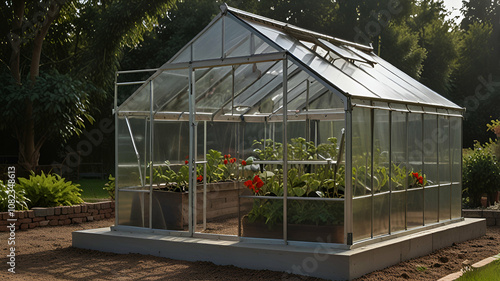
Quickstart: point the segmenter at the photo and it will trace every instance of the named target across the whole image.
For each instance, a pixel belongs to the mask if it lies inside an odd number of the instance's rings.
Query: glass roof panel
[[[193,60],[201,60],[221,58],[222,54],[222,21],[220,18],[193,43]]]
[[[173,63],[175,63],[188,62],[192,60],[191,57],[191,51],[192,45],[188,45],[172,62]]]
[[[123,102],[121,106],[120,104],[119,111],[149,111],[150,105],[150,88],[149,83],[143,85],[131,96],[124,102]]]
[[[224,52],[226,57],[247,56],[251,54],[251,34],[249,30],[243,27],[238,23],[234,20],[229,17],[224,17],[224,33],[225,31],[224,40]]]
[[[154,99],[154,110],[156,111],[160,110],[173,98],[181,93],[188,91],[189,84],[188,73],[188,69],[180,69],[178,70],[174,70],[164,71],[159,75],[153,79]]]
[[[334,45],[331,43],[327,41],[320,38],[318,38],[319,41],[327,47],[331,51],[335,53],[344,59],[351,60],[361,61],[366,62],[366,60],[365,60],[351,51],[351,50],[343,48],[344,47]]]

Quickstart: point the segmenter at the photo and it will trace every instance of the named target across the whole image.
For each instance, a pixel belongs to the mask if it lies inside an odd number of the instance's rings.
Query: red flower
[[[227,154],[227,158],[231,158],[231,155],[229,154]]]
[[[256,185],[257,189],[260,189],[264,184],[264,183],[260,178],[258,175],[256,175],[253,180],[252,183]]]
[[[417,173],[412,173],[412,176],[418,179],[419,178],[419,174]]]
[[[421,176],[419,177],[418,178],[418,182],[423,185],[423,177]]]
[[[200,175],[197,177],[197,181],[199,182],[203,181],[203,177],[204,176]]]
[[[185,163],[186,165],[190,163],[189,162],[188,160],[185,160]]]
[[[229,157],[228,156],[227,154],[225,155],[224,156],[225,159]]]
[[[246,188],[248,188],[254,191],[254,192],[258,192],[255,190],[254,184],[253,186],[252,180],[246,180],[248,181],[244,182],[244,185],[248,187]]]
[[[230,158],[230,163],[235,163],[236,162],[236,158],[232,158],[231,160]]]
[[[224,161],[225,166],[226,165],[228,164],[228,160],[226,158]]]
[[[248,163],[244,160],[242,160],[241,164],[242,166],[246,166],[247,164]]]

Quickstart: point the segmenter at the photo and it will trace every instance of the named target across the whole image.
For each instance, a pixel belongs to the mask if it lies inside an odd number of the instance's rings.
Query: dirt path
[[[296,280],[320,280],[312,278],[286,275],[279,272],[250,270],[238,268],[233,266],[217,266],[208,262],[188,262],[135,254],[125,255],[78,249],[71,247],[71,233],[76,230],[89,229],[109,226],[113,224],[113,219],[76,225],[37,228],[27,231],[16,231],[16,274],[7,273],[6,255],[8,246],[6,240],[8,234],[3,231],[0,235],[0,243],[2,266],[0,266],[0,280],[179,280],[277,280],[285,278]],[[490,227],[485,237],[456,245],[436,252],[428,256],[412,260],[365,276],[358,280],[434,280],[458,270],[462,267],[463,261],[468,260],[471,264],[500,252],[500,227]]]

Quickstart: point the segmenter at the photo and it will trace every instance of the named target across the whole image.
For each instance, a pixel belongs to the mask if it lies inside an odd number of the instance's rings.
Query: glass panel
[[[416,142],[417,146],[423,150],[424,154],[424,167],[422,170],[425,176],[424,177],[427,181],[427,185],[438,185],[438,168],[437,164],[438,150],[437,139],[438,135],[437,122],[437,115],[430,115],[424,114],[424,137],[423,142]]]
[[[149,227],[149,193],[139,192],[131,192],[119,191],[118,198],[118,225],[124,225],[142,227]]]
[[[263,197],[261,198],[240,198],[240,206],[251,206],[251,211],[248,213],[242,210],[240,213],[242,217],[241,222],[241,236],[244,237],[265,238],[278,239],[283,239],[283,200],[279,199],[274,200]]]
[[[409,171],[421,173],[423,169],[422,143],[422,114],[408,114],[408,126],[407,130],[408,134],[408,143]],[[409,188],[413,188],[416,187],[413,180],[412,180]]]
[[[389,233],[390,200],[390,196],[389,192],[384,194],[378,194],[373,197],[374,210],[373,219],[373,236],[383,235]]]
[[[184,50],[171,62],[174,63],[188,62],[192,61],[191,56],[191,51],[192,45],[188,45],[185,50]]]
[[[238,23],[229,17],[224,17],[224,29],[225,33],[224,44],[224,52],[226,57],[249,56],[251,51],[250,44],[250,31],[243,27]]]
[[[438,216],[439,190],[439,186],[434,186],[430,187],[426,187],[424,191],[425,203],[424,207],[425,209],[425,224],[428,224],[438,222]]]
[[[372,194],[371,177],[371,134],[371,110],[366,108],[354,108],[352,126],[353,131],[352,144],[353,182],[353,194],[354,198],[361,196]],[[353,237],[355,241],[362,239],[371,237],[372,223],[372,208],[373,204],[372,197],[366,197],[353,200]]]
[[[232,97],[232,67],[219,67],[211,69],[209,72],[195,70],[196,80],[196,108],[197,112],[214,112],[230,101]]]
[[[372,193],[371,182],[371,145],[371,110],[366,108],[356,108],[353,111],[353,122],[352,126],[353,130],[352,158],[353,166],[353,193],[354,197],[366,195]]]
[[[373,185],[374,193],[384,192],[389,191],[389,168],[390,136],[389,132],[390,127],[389,118],[389,111],[385,110],[378,110],[374,109],[373,149],[374,156],[373,163]]]
[[[221,58],[222,54],[222,21],[220,18],[193,43],[193,61],[201,60]],[[208,49],[207,46],[211,46]]]
[[[392,192],[391,195],[391,232],[395,232],[405,230],[406,224],[406,218],[405,214],[406,208],[406,192]]]
[[[118,161],[118,189],[149,189],[145,176],[149,158],[149,143],[148,139],[149,135],[149,122],[147,122],[145,118],[130,117],[129,119],[130,129],[125,118],[120,117],[118,124],[118,144],[119,148]],[[134,137],[132,142],[131,134]],[[146,186],[142,186],[144,182]]]
[[[364,239],[371,238],[372,226],[372,209],[373,199],[370,195],[370,197],[362,197],[353,199],[353,237],[354,241],[358,241]]]
[[[306,200],[288,200],[288,240],[332,243],[344,243],[344,202],[330,201]]]
[[[462,216],[461,211],[461,206],[462,184],[461,179],[462,173],[461,169],[462,157],[462,122],[461,118],[454,117],[450,117],[450,126],[451,132],[450,137],[451,161],[451,165],[452,171],[451,171],[453,186],[452,184],[451,209],[451,218],[458,218]]]
[[[120,106],[119,110],[120,112],[129,111],[149,111],[150,105],[150,85],[148,82],[147,84],[143,84],[137,91],[124,102]]]
[[[155,111],[160,111],[180,112],[189,111],[188,99],[187,99],[189,88],[189,79],[188,75],[189,71],[188,69],[181,69],[179,70],[174,70],[164,71],[153,80],[154,96],[154,103]]]
[[[408,229],[419,226],[423,226],[423,209],[424,205],[423,198],[423,191],[421,187],[417,189],[411,189],[407,191],[407,227]]]
[[[447,220],[451,218],[451,204],[451,183],[451,163],[450,159],[451,155],[450,144],[450,135],[449,118],[440,115],[438,120],[439,124],[438,137],[437,139],[439,152],[439,181],[441,186],[439,196],[439,216],[440,220]]]
[[[407,142],[407,132],[406,113],[402,112],[392,112],[391,146],[391,170],[392,185],[391,187],[393,191],[402,190],[406,190],[408,183],[408,175],[406,167],[407,163],[406,146]]]

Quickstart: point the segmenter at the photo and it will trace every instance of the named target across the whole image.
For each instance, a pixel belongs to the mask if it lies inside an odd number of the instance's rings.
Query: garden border
[[[89,203],[83,203],[78,205],[68,206],[48,207],[44,208],[38,207],[34,207],[30,210],[24,211],[14,211],[14,217],[9,217],[9,212],[0,212],[0,232],[5,232],[10,230],[6,227],[10,223],[6,219],[17,219],[16,224],[16,230],[19,229],[23,230],[28,229],[32,229],[37,227],[63,225],[76,224],[106,219],[114,217],[115,209],[115,201],[103,201],[105,202]]]
[[[500,226],[500,210],[478,209],[463,209],[462,211],[463,217],[470,218],[485,218],[487,226]]]

